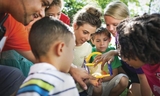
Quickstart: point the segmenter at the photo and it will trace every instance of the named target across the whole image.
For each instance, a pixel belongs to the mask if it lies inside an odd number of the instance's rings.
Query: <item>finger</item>
[[[82,79],[79,79],[78,81],[81,87],[85,90],[87,90],[87,85],[85,83]]]
[[[94,76],[90,75],[89,74],[89,79],[93,80],[97,80],[96,79]]]
[[[94,66],[94,67],[98,65],[102,60],[102,58],[100,58],[96,60]]]
[[[101,59],[101,55],[97,55],[94,59],[93,63],[96,63],[97,61],[97,60]]]
[[[111,64],[112,60],[111,58],[108,62],[108,64]]]

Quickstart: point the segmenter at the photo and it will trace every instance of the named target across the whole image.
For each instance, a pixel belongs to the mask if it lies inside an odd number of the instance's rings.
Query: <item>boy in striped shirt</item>
[[[23,83],[20,88],[17,94],[19,96],[70,96],[79,96],[75,83],[72,77],[68,74],[73,58],[73,51],[75,44],[73,34],[66,25],[65,25],[60,21],[56,19],[54,19],[50,17],[45,17],[35,22],[32,27],[29,36],[29,42],[33,53],[37,60],[37,63],[33,65],[30,69],[29,75],[28,76]]]

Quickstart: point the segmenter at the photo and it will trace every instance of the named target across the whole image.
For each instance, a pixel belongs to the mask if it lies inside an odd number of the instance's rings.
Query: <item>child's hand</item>
[[[90,80],[90,84],[91,84],[96,87],[100,86],[102,82],[102,80],[101,79],[97,79],[95,80]]]

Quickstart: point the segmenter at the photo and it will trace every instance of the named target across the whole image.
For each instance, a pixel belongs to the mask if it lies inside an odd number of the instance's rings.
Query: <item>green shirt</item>
[[[121,66],[121,63],[118,57],[119,56],[115,56],[113,62],[112,60],[111,65],[112,69],[113,69],[117,68]],[[115,48],[110,46],[106,49],[106,51],[102,53],[104,53],[107,52],[111,50],[115,50]],[[93,55],[91,58],[89,63],[92,63],[96,55]],[[106,64],[104,67],[105,72],[106,71],[108,71],[108,66]],[[93,47],[92,50],[92,52],[97,52],[96,47]]]

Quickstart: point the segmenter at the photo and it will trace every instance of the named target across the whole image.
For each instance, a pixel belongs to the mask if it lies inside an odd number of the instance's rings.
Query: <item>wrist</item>
[[[72,63],[70,68],[69,72],[72,76],[72,71],[78,67]]]
[[[117,56],[118,56],[118,50],[112,50],[112,55]]]

